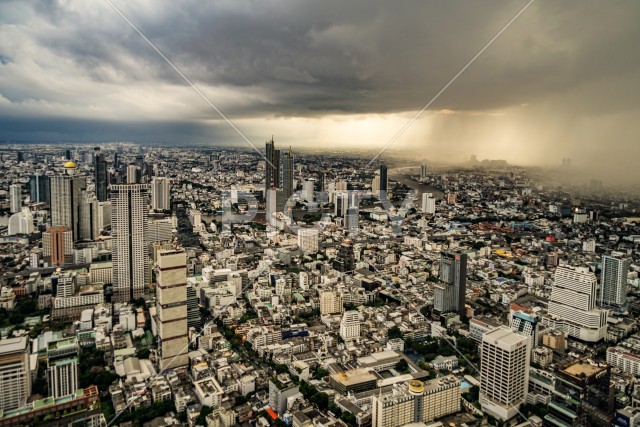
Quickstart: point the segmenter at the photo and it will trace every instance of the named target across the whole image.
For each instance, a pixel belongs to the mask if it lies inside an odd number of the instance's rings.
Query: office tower
[[[423,163],[421,164],[420,173],[420,181],[425,181],[427,177],[427,165]]]
[[[127,184],[134,184],[141,183],[140,176],[139,178],[140,172],[140,170],[137,165],[133,164],[131,164],[127,166],[126,171],[126,176]]]
[[[101,202],[107,201],[107,187],[108,183],[107,164],[103,154],[100,152],[100,148],[96,147],[94,150],[94,171],[95,191],[97,200]]]
[[[26,160],[26,156],[24,152],[18,151],[16,154],[16,159],[18,163],[23,162]]]
[[[54,226],[48,228],[43,234],[42,240],[43,250],[43,259],[51,266],[60,266],[66,264],[71,263],[73,259],[73,238],[71,230],[67,227],[59,226]]]
[[[345,217],[346,213],[349,206],[349,195],[346,191],[342,193],[338,193],[335,195],[334,214],[336,216]]]
[[[313,228],[300,228],[298,231],[298,245],[301,251],[305,254],[316,253],[318,250],[318,245],[319,233],[317,229]]]
[[[314,191],[315,181],[311,180],[305,180],[302,184],[302,193],[301,195],[302,199],[311,202],[315,201],[314,200]]]
[[[30,199],[32,203],[50,203],[50,178],[45,175],[31,175],[29,180],[30,192]]]
[[[114,154],[114,158],[113,165],[114,169],[118,170],[120,168],[119,153],[116,151]]]
[[[77,241],[79,233],[79,218],[80,192],[86,189],[86,178],[83,176],[76,176],[76,163],[69,161],[64,164],[65,174],[58,175],[50,177],[51,203],[51,225],[68,227],[72,232],[73,239]]]
[[[283,189],[285,198],[288,199],[293,195],[294,191],[294,164],[292,151],[290,147],[283,157]]]
[[[65,160],[70,161],[72,160],[72,155],[71,150],[65,148],[64,153]]]
[[[47,376],[49,388],[49,397],[58,398],[73,395],[79,388],[79,373],[78,362],[79,348],[76,336],[62,340],[50,342],[47,347]]]
[[[173,226],[171,218],[163,218],[149,221],[148,238],[148,243],[171,242],[173,237]]]
[[[372,190],[372,195],[379,197],[380,197],[380,178],[379,174],[376,174],[372,180],[371,188]]]
[[[422,212],[424,213],[431,214],[431,215],[435,214],[435,199],[432,194],[433,193],[423,193],[422,196]]]
[[[342,313],[344,309],[343,304],[342,296],[338,292],[334,290],[327,290],[320,292],[320,311],[321,315],[327,314],[331,314]]]
[[[333,264],[334,269],[340,272],[350,272],[355,270],[355,256],[352,239],[345,239],[341,244],[338,249],[338,253],[335,260]]]
[[[392,392],[372,396],[372,427],[394,427],[404,425],[424,425],[434,420],[460,411],[460,381],[452,375],[424,382],[417,380],[411,380],[404,383],[398,383],[392,386]]]
[[[548,315],[542,318],[542,324],[550,328],[560,330],[568,336],[589,342],[596,342],[605,338],[607,326],[607,310],[596,308],[596,289],[597,285],[596,276],[586,268],[561,266],[556,269],[555,278],[548,305]]]
[[[19,213],[22,209],[22,184],[11,184],[10,187],[10,213]]]
[[[28,337],[19,337],[17,338],[8,338],[0,340],[0,410],[6,411],[24,406],[31,393],[31,377],[29,361],[29,341]]]
[[[33,221],[33,217],[29,208],[28,207],[24,207],[21,212],[16,213],[12,215],[9,219],[8,226],[8,235],[27,234],[33,233],[34,229]]]
[[[360,324],[359,315],[358,311],[354,310],[350,310],[345,312],[344,311],[340,324],[340,335],[342,339],[346,341],[355,340],[359,339],[360,335]]]
[[[265,167],[266,171],[265,188],[265,192],[273,188],[280,188],[280,175],[281,171],[280,162],[280,150],[276,150],[273,136],[271,140],[266,142],[265,153],[266,162]]]
[[[110,200],[105,202],[98,202],[97,217],[97,227],[99,231],[105,230],[107,227],[111,228],[111,216],[112,210]]]
[[[83,190],[80,193],[80,198],[78,214],[79,220],[78,233],[77,240],[90,241],[96,239],[99,234],[98,221],[98,202],[93,194]]]
[[[345,215],[345,228],[352,232],[356,232],[359,228],[359,209],[356,207],[349,207]]]
[[[531,337],[531,345],[532,349],[536,348],[539,343],[539,319],[537,315],[534,311],[516,304],[511,304],[509,320],[511,329],[524,335]]]
[[[149,260],[147,244],[148,226],[148,186],[141,184],[123,184],[112,186],[111,191],[112,217],[112,250],[114,302],[128,302],[143,296],[145,285],[149,283]]]
[[[467,256],[465,253],[456,253],[444,252],[441,254],[440,267],[440,279],[446,292],[443,296],[444,305],[437,307],[434,304],[434,309],[440,313],[451,312],[455,312],[465,317],[466,287],[467,274],[466,276]]]
[[[170,198],[170,194],[171,182],[169,178],[161,177],[154,177],[151,183],[151,206],[153,210],[160,211],[171,211]]]
[[[606,307],[612,306],[617,307],[621,307],[626,304],[627,296],[627,279],[630,263],[630,259],[622,256],[622,254],[613,254],[610,256],[603,256],[602,263],[602,267],[600,293],[600,305]]]
[[[186,268],[186,252],[182,249],[176,250],[163,250],[158,253],[157,270],[157,307],[160,369],[164,370],[188,365],[188,318]]]
[[[556,378],[555,389],[551,397],[551,401],[547,406],[548,411],[543,420],[545,426],[555,427],[559,426],[566,427],[607,427],[612,425],[615,408],[615,387],[611,387],[611,367],[605,364],[598,364],[590,360],[581,359],[570,363],[556,370],[555,374]]]
[[[383,163],[380,167],[380,173],[379,190],[381,191],[388,192],[388,185],[387,166]]]
[[[481,371],[480,400],[482,411],[495,417],[506,421],[517,415],[517,410],[525,400],[529,382],[530,346],[530,338],[515,332],[506,327],[500,327],[487,332],[482,336],[481,353]]]

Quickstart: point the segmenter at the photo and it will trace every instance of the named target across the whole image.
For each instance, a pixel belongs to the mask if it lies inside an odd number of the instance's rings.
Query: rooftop
[[[584,360],[579,360],[563,368],[562,367],[562,371],[570,375],[577,377],[590,377],[595,375],[607,369],[607,367],[593,363],[583,359]]]

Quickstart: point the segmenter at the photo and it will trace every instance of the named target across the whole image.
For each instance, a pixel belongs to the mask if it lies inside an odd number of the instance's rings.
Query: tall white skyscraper
[[[620,307],[625,305],[627,300],[627,280],[630,263],[630,259],[622,256],[624,255],[615,253],[610,256],[603,256],[602,263],[601,285],[600,290],[600,297],[599,301],[601,306],[607,307],[611,306]]]
[[[158,253],[157,272],[157,307],[160,362],[161,370],[188,365],[188,324],[186,252],[180,248],[179,250],[163,250]]]
[[[300,228],[298,231],[298,245],[304,254],[314,253],[318,251],[318,239],[319,233],[317,229],[313,228]]]
[[[149,258],[147,245],[148,223],[148,187],[143,184],[123,184],[111,186],[112,219],[112,250],[114,302],[126,302],[142,297],[145,287],[149,282],[150,273],[149,268]]]
[[[531,338],[513,331],[506,327],[500,327],[489,331],[483,334],[481,350],[481,370],[480,401],[483,412],[503,420],[512,419],[517,413],[517,409],[525,401],[528,388],[529,377],[530,347]]]
[[[433,193],[423,193],[422,196],[422,212],[424,213],[431,214],[435,214],[435,201],[436,201],[432,194]]]
[[[588,342],[596,342],[604,339],[606,332],[606,326],[607,310],[596,308],[596,291],[597,283],[596,276],[586,268],[579,267],[559,266],[556,270],[554,283],[548,305],[548,315],[542,318],[543,325],[563,331],[567,335]]]
[[[78,344],[76,336],[58,341],[50,342],[47,347],[47,366],[48,370],[47,374],[49,389],[49,396],[56,398],[73,395],[79,389]]]
[[[10,187],[10,213],[17,213],[21,211],[22,207],[22,186],[19,184],[11,184]]]
[[[345,311],[342,317],[340,324],[340,336],[346,341],[359,339],[360,335],[360,325],[359,314],[356,310]]]
[[[151,206],[153,210],[162,211],[167,211],[171,209],[170,202],[170,191],[171,183],[169,178],[161,177],[154,177],[151,183]]]
[[[19,337],[17,338],[8,338],[0,340],[0,409],[5,411],[17,408],[25,405],[27,400],[31,394],[31,378],[29,361],[29,341],[28,337]]]

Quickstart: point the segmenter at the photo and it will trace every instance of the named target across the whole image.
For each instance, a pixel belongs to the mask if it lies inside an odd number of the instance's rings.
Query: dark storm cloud
[[[235,120],[275,117],[314,117],[360,114],[386,114],[418,110],[524,6],[525,1],[359,1],[355,2],[249,1],[162,1],[114,2],[218,107]],[[8,1],[0,5],[0,114],[28,123],[52,126],[55,118],[90,123],[103,119],[107,124],[150,121],[149,130],[159,121],[194,122],[199,134],[208,126],[216,136],[225,125],[189,87],[105,2],[52,1]],[[576,123],[585,118],[616,114],[621,118],[638,109],[637,95],[640,91],[640,27],[636,22],[640,12],[640,2],[633,0],[614,2],[572,0],[558,2],[541,0],[534,3],[434,104],[432,110],[444,109],[479,114],[530,106],[530,129],[539,126],[562,129],[562,123]]]

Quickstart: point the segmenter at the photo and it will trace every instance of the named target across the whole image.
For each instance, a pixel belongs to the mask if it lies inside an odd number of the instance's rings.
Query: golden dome
[[[77,166],[75,162],[71,161],[68,161],[64,163],[63,167],[66,168],[76,168]]]

